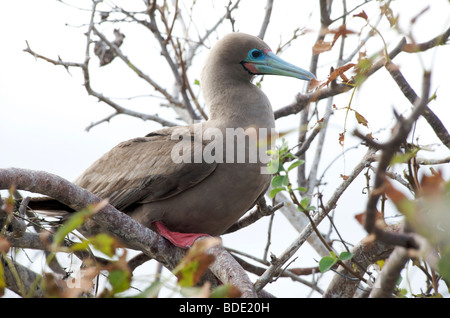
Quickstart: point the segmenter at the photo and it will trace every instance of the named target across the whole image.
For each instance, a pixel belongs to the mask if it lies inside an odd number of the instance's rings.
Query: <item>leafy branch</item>
[[[308,190],[302,187],[293,189],[288,173],[292,170],[305,163],[303,160],[299,160],[296,156],[291,153],[286,141],[284,139],[281,145],[276,149],[270,150],[268,151],[272,158],[268,165],[268,171],[274,174],[274,176],[271,181],[272,189],[269,194],[272,199],[275,198],[276,194],[282,191],[287,191],[293,203],[302,214],[306,215],[314,231],[317,236],[328,250],[330,254],[329,256],[323,256],[319,263],[319,271],[324,272],[332,268],[337,263],[345,268],[350,273],[362,281],[366,280],[355,272],[344,263],[342,262],[352,258],[353,254],[349,252],[341,252],[338,257],[331,247],[326,241],[318,229],[313,219],[310,214],[310,212],[315,211],[316,207],[310,205],[311,198],[308,195],[299,200],[295,192],[296,191],[306,192]],[[288,160],[294,160],[286,169],[282,164]]]

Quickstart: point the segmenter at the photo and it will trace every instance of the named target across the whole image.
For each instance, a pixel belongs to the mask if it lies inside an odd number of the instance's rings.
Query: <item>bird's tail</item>
[[[75,210],[64,204],[50,197],[35,197],[30,200],[28,204],[28,208],[36,212],[51,216],[62,216],[71,213],[75,212]]]
[[[26,215],[23,216],[29,221],[29,225],[33,225],[35,227],[50,229],[59,227],[72,214],[75,210],[64,204],[50,197],[32,197],[27,204]],[[17,210],[19,210],[19,208],[22,203],[22,198],[15,201]]]

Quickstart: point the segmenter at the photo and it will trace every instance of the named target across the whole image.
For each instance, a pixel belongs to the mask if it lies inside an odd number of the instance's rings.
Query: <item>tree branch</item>
[[[365,238],[353,247],[351,251],[353,255],[352,259],[344,262],[362,276],[366,273],[369,266],[380,260],[386,259],[390,254],[394,248],[390,245],[384,243],[380,241],[369,241]],[[340,266],[337,271],[323,296],[325,298],[349,298],[353,297],[360,283],[360,280],[348,279],[349,275],[345,268]],[[401,226],[398,223],[390,226],[386,229],[390,231],[398,232]]]
[[[175,100],[174,100],[172,96],[162,87],[154,81],[147,75],[135,65],[125,56],[118,46],[111,42],[100,32],[94,26],[92,29],[95,35],[101,38],[101,40],[114,50],[115,54],[133,71],[141,78],[151,85],[154,89],[160,93],[171,103],[178,106],[182,104]]]
[[[228,229],[227,230],[224,234],[232,233],[250,225],[254,223],[262,217],[272,215],[274,212],[283,207],[283,203],[279,203],[272,207],[273,206],[265,206],[261,207],[258,205],[254,210],[249,212],[249,214],[239,220]]]
[[[313,226],[310,224],[302,230],[299,236],[273,263],[255,283],[256,292],[260,290],[276,276],[279,270],[297,251],[310,236],[313,232]],[[343,181],[330,198],[326,204],[324,209],[319,210],[314,219],[316,226],[324,219],[331,210],[335,208],[338,200],[343,193],[364,168],[368,166],[373,160],[374,149],[369,149],[361,162],[357,164],[346,180]]]
[[[415,105],[419,98],[415,92],[406,80],[400,70],[399,67],[391,62],[386,63],[386,68],[406,98],[410,101],[412,105]],[[426,119],[430,126],[438,137],[446,147],[450,149],[450,136],[447,130],[437,115],[426,105],[422,116]]]
[[[375,176],[374,188],[369,197],[366,208],[366,215],[364,227],[368,233],[374,233],[379,239],[388,241],[393,244],[400,244],[405,247],[412,247],[416,245],[412,239],[408,237],[397,235],[394,237],[388,233],[377,227],[375,223],[376,219],[376,206],[379,198],[383,192],[382,186],[383,188],[386,171],[391,161],[391,159],[398,150],[400,146],[406,139],[414,123],[423,112],[428,102],[428,97],[430,85],[430,78],[431,74],[429,72],[425,72],[423,76],[422,98],[416,101],[415,106],[409,118],[405,119],[399,118],[394,130],[394,132],[390,139],[386,143],[382,144],[382,151]]]
[[[63,66],[67,70],[71,67],[78,67],[82,69],[84,76],[84,85],[88,94],[95,97],[113,108],[117,112],[104,119],[88,126],[86,130],[90,129],[96,125],[106,121],[119,114],[127,115],[145,120],[150,120],[159,123],[164,126],[176,126],[177,124],[162,118],[157,115],[153,115],[137,112],[123,107],[113,101],[102,94],[92,89],[91,84],[90,76],[88,68],[89,59],[89,50],[87,49],[87,55],[84,63],[67,62],[60,59],[56,60],[43,56],[33,51],[27,41],[27,47],[24,51],[32,55],[37,59],[42,59],[54,65]],[[129,62],[130,67],[142,78],[146,80],[158,91],[166,97],[168,101],[179,104],[178,102],[174,101],[168,93],[132,64],[120,51],[115,45],[107,40],[104,36],[99,33],[95,33],[104,41],[113,48],[115,48],[117,55],[122,58],[125,62]],[[94,26],[92,24],[92,30],[96,30]],[[88,41],[90,43],[89,38]]]
[[[17,294],[23,297],[32,297],[39,298],[44,297],[44,292],[38,283],[42,280],[42,276],[33,271],[27,267],[20,264],[9,258],[4,258],[0,255],[0,261],[4,263],[4,277],[7,288],[11,290]]]
[[[157,8],[156,2],[154,2],[148,12],[150,19],[149,29],[152,33],[159,43],[161,49],[161,53],[165,58],[171,69],[180,90],[183,99],[184,105],[188,111],[190,115],[192,120],[200,120],[199,116],[195,112],[192,106],[189,98],[183,86],[183,78],[179,72],[177,66],[173,60],[167,48],[167,43],[163,38],[157,24],[156,19],[155,12]]]
[[[157,260],[172,271],[184,256],[187,251],[173,245],[159,235],[108,204],[92,217],[103,229],[113,234],[131,248],[140,250],[150,257]],[[23,169],[12,168],[8,169],[0,169],[0,189],[8,189],[13,185],[18,189],[24,190],[49,196],[76,210],[80,210],[88,205],[100,202],[102,199],[62,178],[49,173]],[[224,283],[229,283],[239,288],[242,293],[242,297],[256,297],[255,292],[249,279],[245,272],[232,256],[221,246],[212,247],[208,252],[215,256],[215,260],[210,266],[211,272]]]
[[[383,298],[392,297],[394,291],[400,274],[409,258],[407,251],[408,250],[404,248],[397,245],[384,266],[382,271],[378,277],[372,290],[369,296],[371,298]]]
[[[267,30],[267,28],[270,22],[270,19],[272,11],[274,0],[267,0],[265,8],[265,16],[258,35],[259,38],[264,39],[265,34]]]
[[[277,119],[298,113],[307,107],[310,103],[314,102],[334,96],[348,91],[354,88],[349,85],[337,83],[335,87],[327,87],[319,90],[315,92],[303,94],[299,93],[295,96],[295,101],[290,104],[279,109],[274,112],[275,119]]]
[[[402,50],[407,53],[411,53],[422,52],[440,45],[444,45],[447,43],[448,39],[450,36],[450,26],[445,32],[439,35],[428,41],[420,43],[416,43],[406,44],[403,46]]]

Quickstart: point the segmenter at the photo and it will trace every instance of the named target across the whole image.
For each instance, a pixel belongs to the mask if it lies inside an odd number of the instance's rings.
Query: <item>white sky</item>
[[[87,95],[79,69],[70,69],[70,76],[64,68],[54,66],[23,52],[27,40],[33,50],[51,58],[82,62],[84,57],[86,25],[90,15],[54,1],[15,0],[0,3],[0,24],[2,32],[2,47],[0,54],[0,168],[15,167],[47,171],[72,180],[100,156],[121,141],[142,135],[159,128],[158,124],[124,116],[117,117],[86,132],[85,127],[111,114],[112,110]],[[305,68],[309,67],[310,49],[316,39],[318,4],[302,1],[276,1],[266,40],[275,50],[281,32],[286,39],[295,26],[307,27],[313,30],[281,55],[287,61]],[[433,70],[432,84],[439,98],[430,105],[446,126],[450,130],[450,111],[447,104],[450,99],[450,83],[448,79],[450,50],[448,46],[414,56],[403,53],[394,60],[415,90],[420,95],[422,65]],[[367,118],[373,131],[392,126],[392,108],[402,113],[410,109],[410,104],[402,95],[385,70],[381,70],[364,85],[351,105]],[[417,23],[410,29],[410,19],[424,8],[423,1],[393,1],[394,12],[400,12],[400,25],[403,30],[410,30],[418,42],[425,41],[443,32],[450,23],[449,1],[443,0],[430,2],[430,10],[418,19]],[[135,95],[153,93],[133,74],[127,73],[119,60],[95,73],[94,88],[115,97],[127,97]],[[355,243],[366,234],[352,217],[363,210],[366,198],[361,192],[362,179],[348,190],[336,210],[338,227],[350,226],[351,230],[344,233],[345,239]],[[132,25],[120,29],[127,35],[122,49],[139,64],[142,69],[152,75],[164,73],[155,69],[159,52],[157,46],[140,39],[141,35],[148,37],[148,33],[135,33]],[[249,229],[224,237],[224,242],[231,247],[262,254],[266,237],[267,221],[260,221]],[[303,83],[292,79],[265,77],[262,87],[276,108],[289,104],[297,92],[302,90]],[[242,1],[241,10],[236,16],[239,31],[257,34],[264,12],[265,1]],[[278,255],[298,235],[281,215],[275,219],[274,237],[271,250]],[[337,112],[329,127],[325,159],[320,168],[325,168],[329,161],[342,151],[337,142],[337,134],[343,130],[344,111]],[[328,179],[330,186],[324,190],[329,195],[340,181],[339,174],[349,173],[360,158],[351,151],[344,161],[337,164]],[[267,290],[284,297],[306,296],[304,291],[297,291],[299,287],[285,280],[268,286]],[[194,19],[200,28],[211,26],[215,14],[222,15],[223,5],[216,4],[210,15],[203,12]],[[294,267],[313,266],[318,258],[305,246],[300,251]],[[437,143],[434,134],[422,119],[416,131],[422,143]],[[334,51],[322,55],[318,77],[325,78],[336,56]],[[156,99],[151,104],[139,105],[139,99],[129,104],[141,111],[153,114],[158,111]],[[298,126],[298,116],[291,116],[277,122],[280,131]],[[443,147],[434,147],[434,151],[421,154],[433,158],[441,158],[449,155],[449,151]],[[382,42],[378,39],[367,43],[367,53],[373,54],[382,48]],[[391,48],[401,39],[394,32],[388,32],[385,38]],[[337,107],[344,107],[349,100],[349,94],[335,99]],[[354,18],[350,22],[354,30],[360,30],[363,20]],[[198,78],[200,66],[191,69],[191,79]],[[90,62],[95,69],[99,62],[94,56]],[[358,143],[350,138],[346,148]],[[90,1],[78,1],[86,6],[90,8]],[[112,27],[104,31],[108,36],[112,35]],[[449,168],[445,167],[445,177],[450,177]],[[388,27],[385,22],[379,28],[385,31]],[[349,36],[349,41],[356,41],[358,36]],[[381,133],[381,137],[389,135],[388,130]],[[356,123],[346,128],[351,131]]]

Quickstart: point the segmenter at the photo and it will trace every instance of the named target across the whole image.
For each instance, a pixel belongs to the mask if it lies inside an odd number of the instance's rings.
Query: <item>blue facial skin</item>
[[[263,74],[278,75],[292,77],[297,78],[303,80],[309,81],[316,78],[313,74],[308,71],[287,62],[283,60],[276,55],[270,50],[265,50],[251,49],[246,58],[242,61],[242,65],[251,73],[255,75],[259,74]]]

